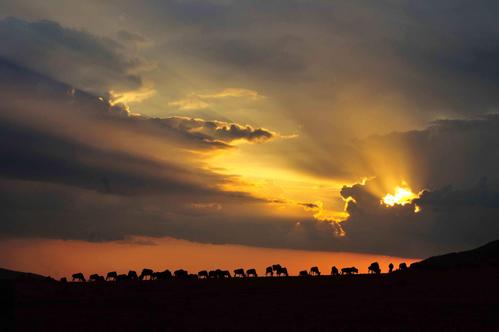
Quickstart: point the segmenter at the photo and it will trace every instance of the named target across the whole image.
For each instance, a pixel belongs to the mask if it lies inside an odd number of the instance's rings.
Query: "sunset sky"
[[[364,268],[369,261],[409,261],[445,252],[469,249],[499,237],[499,1],[381,1],[111,0],[62,1],[0,0],[0,266],[60,276],[78,269],[87,273],[112,267],[124,270],[148,265],[155,269],[185,266],[192,270],[253,265],[260,269],[277,262],[292,267],[295,273],[300,266],[358,265]]]

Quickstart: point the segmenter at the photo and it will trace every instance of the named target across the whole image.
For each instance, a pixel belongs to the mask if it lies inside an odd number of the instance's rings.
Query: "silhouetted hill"
[[[6,269],[0,268],[0,280],[44,280],[47,278],[44,276],[32,273],[15,271]]]
[[[431,257],[422,261],[411,264],[411,268],[420,269],[451,268],[476,267],[490,267],[492,266],[499,267],[499,240],[496,240],[478,248],[467,251],[452,253]]]

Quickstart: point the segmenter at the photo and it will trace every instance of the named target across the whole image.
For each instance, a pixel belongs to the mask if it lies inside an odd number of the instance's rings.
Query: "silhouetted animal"
[[[195,280],[199,279],[198,278],[198,275],[196,274],[188,274],[188,279]]]
[[[152,279],[153,275],[153,271],[152,269],[144,268],[142,271],[140,276],[139,277],[140,280],[145,280],[147,277],[150,281]]]
[[[207,279],[209,277],[208,272],[209,271],[203,270],[198,272],[198,276],[201,280],[201,278]]]
[[[318,267],[316,266],[315,266],[310,269],[310,273],[311,275],[315,275],[320,276],[321,273],[320,272]]]
[[[111,271],[113,272],[108,272],[106,277],[106,281],[112,280],[116,281],[117,279],[117,275],[118,275],[116,271]]]
[[[279,269],[276,274],[278,275],[276,276],[283,276],[283,275],[287,277],[288,276],[288,272],[286,267],[280,267],[279,265]]]
[[[239,269],[234,270],[234,277],[246,277],[246,276],[245,272],[243,268],[239,268]]]
[[[129,278],[127,274],[121,274],[117,275],[115,280],[118,282],[125,281],[129,280]]]
[[[299,272],[299,276],[309,276],[309,274],[307,270],[303,270]]]
[[[391,263],[389,265],[389,273],[393,272],[394,265]]]
[[[273,271],[272,266],[270,266],[266,268],[265,276],[266,275],[267,277],[270,273],[270,276],[273,276]]]
[[[358,269],[355,267],[349,267],[345,268],[342,268],[341,271],[342,274],[353,274],[358,273]]]
[[[66,277],[62,277],[61,279],[60,277],[60,282],[63,283],[67,283],[67,278]]]
[[[164,280],[169,279],[173,277],[171,272],[167,269],[161,272],[156,272],[156,280]]]
[[[86,280],[83,274],[84,273],[76,273],[72,275],[72,281],[75,281],[86,282]]]
[[[333,266],[331,270],[331,275],[335,276],[339,275],[339,272],[336,266]]]
[[[223,279],[224,277],[224,271],[223,271],[220,269],[216,269],[214,272],[214,277],[218,279]]]
[[[381,273],[381,270],[378,262],[372,262],[368,268],[368,273],[379,274]]]
[[[224,270],[223,272],[222,270],[222,278],[231,278],[231,275],[229,271],[228,270]]]
[[[218,277],[216,271],[212,270],[211,269],[208,273],[208,277],[214,279],[212,278],[216,278]]]
[[[272,270],[276,273],[274,274],[278,275],[278,271],[282,268],[280,264],[274,264],[273,266],[272,264]]]
[[[408,268],[405,262],[401,263],[399,265],[399,270],[404,271],[408,269]]]
[[[188,271],[181,269],[174,271],[174,276],[178,278],[187,278],[189,275]]]
[[[137,271],[130,270],[128,273],[128,278],[131,280],[138,280],[138,276],[136,272]]]
[[[105,278],[104,277],[97,274],[93,274],[89,277],[89,281],[97,282],[100,281],[105,281]]]
[[[247,276],[250,277],[250,276],[257,277],[257,274],[256,269],[252,268],[253,269],[248,269],[246,272]]]

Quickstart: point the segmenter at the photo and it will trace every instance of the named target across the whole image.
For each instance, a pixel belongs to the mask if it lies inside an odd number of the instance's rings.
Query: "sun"
[[[393,195],[391,192],[387,194],[381,199],[381,203],[387,206],[402,205],[410,204],[413,200],[419,197],[418,195],[413,192],[405,182],[402,182],[401,186],[395,187]]]

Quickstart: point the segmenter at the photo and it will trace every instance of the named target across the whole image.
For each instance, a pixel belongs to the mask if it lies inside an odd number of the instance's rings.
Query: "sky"
[[[110,264],[126,255],[134,266],[143,261],[159,267],[159,260],[145,257],[171,252],[164,264],[177,265],[179,256],[194,270],[230,262],[236,251],[246,258],[254,256],[255,265],[275,264],[274,258],[294,267],[348,257],[359,266],[370,260],[418,259],[441,253],[468,249],[499,238],[499,6],[498,1],[327,1],[167,0],[123,1],[0,0],[0,246],[13,254],[0,256],[0,266],[60,275],[77,268],[66,261],[79,256],[80,270],[101,269]],[[114,252],[98,267],[86,252]],[[41,268],[35,257],[51,263]],[[201,258],[189,252],[211,252]]]

